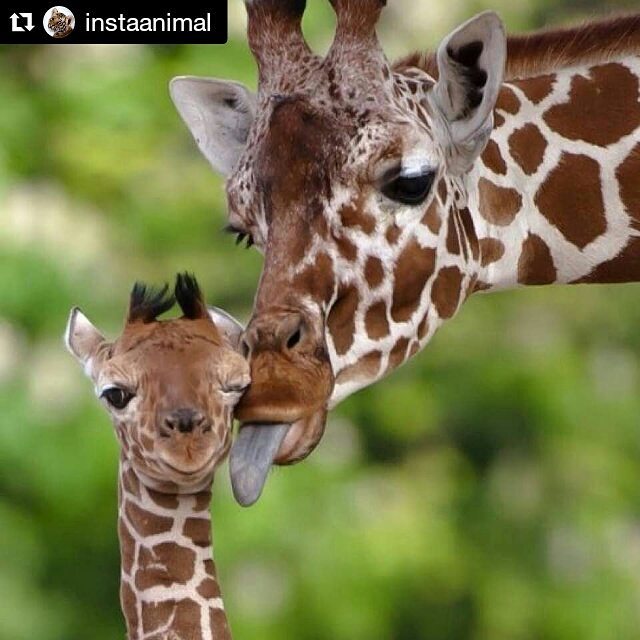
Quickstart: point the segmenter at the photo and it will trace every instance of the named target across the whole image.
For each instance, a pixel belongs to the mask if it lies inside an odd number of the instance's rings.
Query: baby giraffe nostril
[[[199,429],[203,431],[207,431],[208,422],[206,416],[201,413],[197,413],[194,417],[193,422],[193,429]]]
[[[180,432],[183,433],[189,433],[193,431],[194,425],[192,420],[188,419],[184,419],[179,422],[179,426],[178,427]]]
[[[171,432],[190,433],[197,429],[204,431],[207,425],[207,418],[202,412],[191,409],[182,408],[172,412],[164,418],[164,435],[169,435]]]

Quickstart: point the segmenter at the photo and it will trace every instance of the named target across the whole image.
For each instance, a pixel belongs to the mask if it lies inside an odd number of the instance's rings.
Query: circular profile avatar
[[[75,24],[75,18],[73,14],[68,8],[61,6],[54,6],[46,12],[43,21],[43,25],[46,32],[52,37],[58,39],[65,38],[73,31]]]

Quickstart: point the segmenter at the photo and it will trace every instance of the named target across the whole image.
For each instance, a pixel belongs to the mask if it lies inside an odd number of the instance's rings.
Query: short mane
[[[640,54],[640,13],[595,21],[575,27],[551,29],[507,37],[507,60],[505,80],[529,77],[580,64],[602,62],[628,55]],[[435,52],[416,52],[397,61],[394,65],[394,70],[400,72],[412,67],[418,67],[437,79],[438,73]]]
[[[158,316],[164,313],[173,307],[176,301],[174,296],[169,293],[169,287],[166,283],[161,289],[150,288],[142,282],[136,282],[131,292],[127,322],[132,323],[138,322],[149,323],[155,321]]]

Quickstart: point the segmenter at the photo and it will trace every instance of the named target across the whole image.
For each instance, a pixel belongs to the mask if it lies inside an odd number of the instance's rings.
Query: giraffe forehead
[[[429,160],[432,165],[438,156],[435,142],[430,130],[424,127],[425,117],[421,123],[411,109],[399,108],[397,104],[375,106],[367,104],[334,106],[327,109],[315,99],[304,96],[280,97],[281,104],[276,109],[270,108],[258,114],[253,133],[238,167],[227,183],[230,207],[249,205],[248,199],[263,192],[273,179],[290,180],[292,173],[323,175],[328,178],[338,178],[344,184],[354,177],[360,182],[370,176],[363,175],[371,166],[389,159],[401,161],[410,169]]]
[[[222,340],[216,325],[208,319],[191,320],[182,318],[165,321],[156,321],[148,323],[135,323],[127,325],[123,333],[114,343],[112,351],[114,356],[129,354],[147,358],[153,358],[154,354],[183,353],[188,350],[194,350],[198,351],[222,346]]]
[[[132,387],[144,386],[151,388],[160,384],[171,385],[173,381],[182,379],[199,380],[208,384],[216,371],[222,367],[225,359],[232,353],[231,349],[225,347],[215,325],[209,321],[174,320],[163,322],[158,322],[128,326],[120,338],[113,343],[110,356],[103,364],[98,376],[98,388],[111,383],[128,385]]]

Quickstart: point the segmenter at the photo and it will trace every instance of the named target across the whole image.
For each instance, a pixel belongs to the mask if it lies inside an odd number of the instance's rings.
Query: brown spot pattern
[[[365,325],[368,336],[372,339],[375,340],[385,337],[389,334],[389,325],[386,312],[387,308],[384,301],[379,301],[371,306],[367,311],[365,315]]]
[[[507,166],[505,161],[500,152],[498,144],[493,140],[490,139],[481,157],[483,162],[486,167],[495,173],[501,175],[506,175],[507,171]]]
[[[578,283],[616,283],[635,282],[640,281],[640,238],[631,238],[623,250],[615,257],[597,266],[586,276],[576,281]]]
[[[556,78],[556,74],[548,74],[525,79],[515,82],[515,83],[525,95],[533,104],[537,104],[549,95],[551,94]]]
[[[224,612],[219,609],[210,608],[210,620],[211,628],[217,629],[219,632],[219,640],[231,640],[231,632],[229,628],[227,619]],[[216,636],[216,640],[218,640],[218,636]]]
[[[155,503],[159,506],[168,509],[177,509],[179,504],[178,496],[174,494],[163,493],[149,489],[147,489],[148,494],[151,499]]]
[[[557,166],[552,170],[535,195],[535,204],[550,223],[556,226],[567,240],[582,249],[606,231],[606,222],[600,180],[600,169],[598,163],[587,156],[563,153]]]
[[[591,68],[590,78],[577,75],[573,78],[568,102],[551,107],[543,116],[547,124],[562,136],[572,140],[581,140],[596,145],[605,147],[617,141],[622,137],[631,133],[640,126],[640,102],[638,98],[639,83],[637,78],[629,69],[618,63],[610,63]]]
[[[384,278],[384,271],[382,263],[380,259],[373,256],[369,256],[365,264],[364,272],[365,278],[370,289],[375,289],[381,284]]]
[[[427,226],[430,231],[435,234],[439,233],[442,222],[438,209],[436,202],[432,202],[429,206],[426,212],[421,221],[422,224]]]
[[[209,547],[211,543],[211,523],[209,519],[201,518],[187,518],[184,525],[183,532],[184,535],[192,540],[195,545],[204,548]]]
[[[346,260],[350,262],[355,262],[357,258],[358,252],[357,247],[345,236],[335,237],[335,242],[342,257]]]
[[[536,125],[529,123],[513,132],[509,139],[509,150],[512,157],[527,175],[533,175],[542,164],[547,146],[547,142]]]
[[[150,550],[144,547],[139,550],[139,569],[135,577],[135,584],[138,589],[144,590],[159,585],[170,586],[175,583],[184,584],[190,579],[194,571],[196,556],[194,551],[174,543],[160,543]]]
[[[376,222],[372,216],[362,211],[363,203],[359,200],[355,205],[351,204],[346,205],[340,210],[339,215],[342,222],[343,226],[350,228],[358,227],[365,233],[369,235],[375,230]]]
[[[447,235],[446,242],[446,248],[449,253],[455,255],[460,255],[460,242],[458,230],[455,221],[454,215],[450,215],[448,221]]]
[[[314,262],[297,275],[294,283],[295,287],[303,291],[308,292],[319,300],[328,300],[333,292],[334,277],[333,260],[325,253],[319,253]],[[268,300],[277,298],[279,292],[275,289],[282,289],[278,275],[269,280],[269,288],[265,285],[263,279],[263,292],[259,294]]]
[[[127,526],[122,519],[119,519],[118,524],[118,533],[120,544],[121,566],[125,574],[130,575],[135,558],[136,544],[134,539],[129,532]]]
[[[387,229],[385,236],[388,244],[392,245],[396,244],[401,234],[401,229],[397,225],[393,224]]]
[[[481,265],[484,267],[496,262],[502,258],[505,252],[505,246],[501,241],[493,238],[484,238],[479,241],[480,245]]]
[[[167,532],[171,529],[173,522],[172,518],[163,517],[153,514],[142,509],[135,504],[127,500],[125,503],[125,512],[134,529],[140,534],[146,536]]]
[[[481,178],[478,183],[479,195],[479,206],[481,215],[488,221],[493,224],[500,226],[508,226],[514,219],[522,205],[522,196],[515,189],[502,187],[495,185],[485,178]]]
[[[512,89],[506,86],[503,86],[499,94],[496,104],[496,109],[502,110],[513,115],[517,114],[520,108],[520,101],[515,94]]]
[[[432,299],[439,316],[443,319],[451,318],[455,313],[459,304],[463,274],[456,266],[442,268],[434,281],[432,292]]]
[[[353,343],[355,331],[355,314],[357,310],[359,301],[359,292],[355,286],[349,285],[343,289],[331,310],[327,321],[328,327],[332,337],[336,351],[340,355],[347,353]]]
[[[435,267],[436,251],[432,248],[423,248],[413,238],[407,245],[397,260],[394,272],[394,288],[391,312],[392,319],[396,322],[405,322],[411,318],[419,304],[422,292],[426,283],[433,273]]]
[[[197,588],[197,592],[204,598],[207,599],[217,598],[221,596],[220,588],[216,581],[210,578],[205,578]]]
[[[142,602],[142,619],[143,629],[146,634],[165,626],[169,621],[176,607],[176,600],[168,600],[158,603]],[[129,636],[133,638],[134,636]]]
[[[198,604],[192,600],[186,599],[178,602],[176,606],[176,611],[174,621],[175,628],[180,630],[181,637],[191,640],[202,640],[202,631],[200,627],[200,610]]]
[[[120,589],[120,599],[121,605],[127,624],[128,637],[134,638],[137,634],[138,618],[136,603],[136,597],[131,587],[125,582],[121,582]]]
[[[364,356],[357,362],[341,371],[336,378],[336,383],[339,384],[349,380],[371,380],[375,378],[379,372],[382,358],[382,353],[379,351],[373,351]]]
[[[204,491],[199,493],[194,496],[194,511],[200,511],[209,510],[210,505],[211,501],[211,493],[207,491]]]
[[[484,281],[478,279],[475,283],[473,291],[476,292],[481,292],[490,290],[492,287],[492,285]]]
[[[546,243],[538,236],[530,233],[523,243],[520,257],[518,263],[518,282],[522,284],[533,285],[541,285],[553,283],[556,279],[557,273],[550,250]]]
[[[409,344],[409,339],[405,337],[401,337],[394,346],[389,356],[389,362],[387,370],[389,372],[400,366],[407,358],[407,351]]]
[[[471,214],[468,208],[459,209],[458,214],[461,221],[464,232],[465,239],[471,250],[472,257],[476,260],[479,258],[479,244],[475,228]],[[466,258],[466,251],[465,256]]]
[[[137,498],[141,497],[140,490],[139,481],[133,470],[129,468],[121,474],[121,480],[123,488],[125,492]]]
[[[429,326],[428,315],[425,316],[420,323],[418,327],[417,333],[419,340],[424,339],[428,334],[429,330]]]
[[[440,198],[442,204],[446,203],[447,199],[447,192],[448,194],[447,186],[445,180],[441,178],[438,183],[437,189],[437,193]]]
[[[638,143],[616,171],[616,177],[620,186],[620,194],[627,213],[632,218],[632,225],[636,230],[640,230],[640,145]]]

